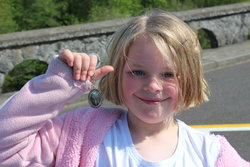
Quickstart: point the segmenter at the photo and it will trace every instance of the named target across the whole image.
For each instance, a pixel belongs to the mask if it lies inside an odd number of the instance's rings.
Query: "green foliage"
[[[61,16],[61,20],[63,23],[66,18],[66,23],[73,24],[75,24],[85,22],[88,20],[88,16],[94,2],[98,0],[55,0],[60,7]]]
[[[14,16],[15,14],[15,19],[20,28],[20,30],[26,30],[51,27],[57,26],[60,26],[61,24],[58,20],[59,17],[60,19],[59,5],[53,0],[12,0],[14,5],[15,11]]]
[[[60,12],[60,16],[59,16],[58,20],[61,24],[62,25],[71,25],[80,23],[80,22],[77,16],[73,13],[76,10],[73,10],[71,4],[68,2],[72,2],[67,0],[58,0],[58,3],[56,0],[56,2],[58,6],[58,11]]]
[[[104,0],[100,2],[95,2],[95,3],[91,9],[89,14],[88,21],[98,21],[102,20],[115,19],[124,17],[128,17],[133,16],[139,14],[143,10],[143,6],[140,4],[140,0]]]
[[[250,39],[250,30],[249,28],[248,39],[249,41]]]
[[[48,65],[47,64],[47,63],[39,61],[40,60],[27,60],[15,66],[5,77],[5,79],[2,88],[2,92],[4,93],[8,92],[17,91],[22,88],[25,83],[34,77],[39,75],[45,73]]]
[[[207,32],[203,29],[199,29],[198,32],[198,38],[200,42],[201,48],[206,49],[211,48],[211,41],[209,36]]]
[[[152,8],[158,8],[169,11],[176,11],[220,5],[242,2],[250,0],[0,0],[0,33],[6,33],[10,32],[27,30],[59,26],[76,24],[111,19],[121,18],[133,16],[140,14]]]
[[[13,12],[13,6],[12,8],[11,0],[0,0],[0,34],[3,33],[13,32],[18,30],[18,26],[16,22],[15,22],[13,18],[14,18],[13,14],[12,10]]]
[[[167,8],[172,1],[169,2],[165,0],[142,0],[141,3],[143,6],[143,7],[148,8]]]

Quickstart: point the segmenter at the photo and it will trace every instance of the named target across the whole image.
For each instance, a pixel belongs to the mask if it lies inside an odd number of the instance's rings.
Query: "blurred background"
[[[106,20],[111,19],[124,18],[134,16],[140,14],[149,9],[154,8],[158,8],[163,9],[169,11],[177,11],[215,6],[236,3],[247,1],[250,0],[0,0],[0,34],[19,31],[52,27],[69,25]]]

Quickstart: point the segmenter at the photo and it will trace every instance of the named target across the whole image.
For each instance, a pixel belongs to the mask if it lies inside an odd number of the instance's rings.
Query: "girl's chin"
[[[137,117],[137,119],[138,119],[145,123],[151,124],[155,124],[163,122],[165,122],[165,121],[173,118],[174,114],[170,112],[171,113],[164,113],[166,112],[162,110],[158,111],[160,110],[148,110],[147,112],[146,108],[143,112],[144,113],[139,113],[139,115],[135,117]],[[136,115],[134,114],[133,114],[134,116]]]

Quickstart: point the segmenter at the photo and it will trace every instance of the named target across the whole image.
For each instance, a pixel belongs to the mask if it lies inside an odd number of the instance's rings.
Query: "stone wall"
[[[101,59],[105,63],[106,58],[105,49],[107,42],[118,27],[126,23],[131,18],[112,20],[107,21],[85,24],[52,28],[28,31],[12,33],[0,35],[0,88],[4,79],[4,75],[8,73],[14,66],[28,59],[40,59],[38,60],[49,62],[52,57],[64,49],[70,49],[77,52],[95,52],[102,56]],[[200,29],[205,29],[211,31],[215,36],[219,47],[247,40],[247,36],[250,29],[250,2],[200,9],[178,12],[174,12],[172,13],[186,22],[192,27],[197,30]]]

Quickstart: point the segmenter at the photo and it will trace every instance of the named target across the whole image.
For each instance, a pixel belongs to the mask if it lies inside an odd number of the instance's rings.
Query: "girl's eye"
[[[170,72],[165,72],[167,73],[163,73],[162,76],[165,78],[173,78],[174,76],[174,74]]]
[[[145,74],[145,72],[141,71],[133,71],[131,72],[133,76],[140,77],[144,76]]]

